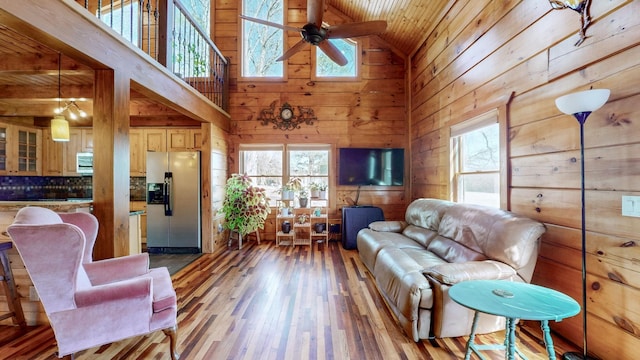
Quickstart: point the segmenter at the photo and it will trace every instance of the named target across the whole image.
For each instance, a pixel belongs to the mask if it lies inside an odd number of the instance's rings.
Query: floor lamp
[[[555,100],[557,108],[565,114],[573,115],[578,120],[580,128],[580,144],[581,176],[581,247],[582,269],[582,301],[583,307],[582,311],[583,317],[583,350],[582,354],[575,352],[568,352],[563,355],[563,360],[584,359],[592,359],[588,356],[587,339],[587,306],[586,261],[586,240],[585,217],[585,183],[584,160],[584,124],[587,118],[591,113],[604,105],[608,99],[611,91],[607,89],[595,89],[570,94],[560,97]]]

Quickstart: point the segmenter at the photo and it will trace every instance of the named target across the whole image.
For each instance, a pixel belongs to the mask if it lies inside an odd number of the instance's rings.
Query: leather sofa
[[[405,213],[405,221],[378,221],[359,231],[357,238],[359,256],[373,277],[380,293],[406,333],[417,342],[421,339],[465,336],[470,334],[474,312],[455,303],[448,295],[449,288],[458,282],[475,279],[500,279],[508,281],[530,282],[537,259],[540,239],[545,230],[544,225],[537,221],[495,208],[456,203],[435,199],[417,199],[410,204]],[[504,318],[481,313],[476,330],[477,334],[488,333],[504,329],[505,323]]]

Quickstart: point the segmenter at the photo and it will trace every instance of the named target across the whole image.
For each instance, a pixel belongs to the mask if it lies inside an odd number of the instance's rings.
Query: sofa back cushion
[[[517,269],[523,268],[529,264],[533,256],[537,256],[539,239],[545,230],[544,226],[539,222],[502,210],[488,207],[465,204],[456,204],[447,209],[440,222],[438,233],[443,237],[448,238],[465,247],[475,252],[482,254],[488,258],[503,262]],[[453,263],[461,260],[452,260]]]
[[[478,251],[470,248],[452,239],[439,235],[428,245],[427,249],[440,257],[450,263],[455,263],[471,261],[479,261],[488,259],[485,255]]]
[[[407,225],[402,232],[403,235],[415,241],[426,248],[433,239],[438,235],[437,231],[432,230],[424,228],[414,225]]]
[[[418,227],[435,231],[438,231],[442,217],[447,209],[455,204],[448,201],[436,199],[429,199],[425,198],[415,200],[409,205],[405,213],[405,221],[410,225],[414,225]]]

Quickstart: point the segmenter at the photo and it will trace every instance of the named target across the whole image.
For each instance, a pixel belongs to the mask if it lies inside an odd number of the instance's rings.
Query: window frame
[[[243,151],[282,151],[282,172],[281,176],[283,185],[287,183],[291,177],[296,176],[291,174],[290,151],[328,151],[326,182],[330,191],[333,187],[331,181],[334,170],[332,160],[334,156],[334,147],[330,144],[273,144],[240,144],[238,148],[238,173],[245,173],[245,168]],[[270,199],[269,204],[272,207],[277,206],[277,202],[280,198]],[[328,208],[331,204],[329,195],[326,200],[321,200],[325,203],[323,206]],[[313,207],[312,199],[310,197],[310,207]],[[308,176],[311,177],[324,177],[322,176]],[[248,174],[251,178],[255,175]],[[275,175],[264,177],[275,177]]]
[[[314,81],[346,82],[355,82],[361,80],[361,70],[362,68],[361,59],[362,46],[361,41],[355,39],[347,38],[343,39],[334,39],[353,43],[355,47],[355,55],[354,59],[355,63],[355,70],[356,74],[352,77],[348,76],[317,76],[317,60],[318,52],[322,52],[315,46],[311,46],[311,79]]]
[[[244,74],[245,66],[244,62],[245,60],[245,42],[244,36],[245,22],[250,20],[239,19],[238,24],[238,29],[239,37],[238,35],[239,63],[239,73],[238,82],[282,82],[288,80],[288,61],[281,61],[282,67],[282,76],[249,76]],[[289,35],[287,30],[282,30],[282,37],[281,41],[283,54],[289,49],[287,47]],[[288,19],[287,15],[288,11],[288,0],[281,0],[283,3],[283,24],[288,24]],[[239,13],[244,15],[244,4],[245,0],[241,0],[239,3]]]
[[[495,123],[498,124],[498,145],[499,159],[498,170],[484,171],[475,171],[464,175],[484,174],[497,173],[499,178],[499,208],[508,210],[509,206],[508,190],[509,186],[508,179],[508,156],[506,148],[507,141],[507,125],[506,106],[502,106],[485,112],[475,116],[471,115],[463,116],[464,120],[454,124],[449,127],[449,144],[448,148],[450,164],[449,199],[458,203],[458,194],[461,156],[459,156],[456,141],[459,136]]]

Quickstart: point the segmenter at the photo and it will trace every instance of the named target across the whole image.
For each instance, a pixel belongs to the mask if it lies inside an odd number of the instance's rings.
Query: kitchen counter
[[[92,200],[75,200],[71,201],[61,200],[54,200],[50,201],[0,201],[0,212],[14,212],[24,207],[31,206],[35,206],[47,208],[57,212],[63,212],[90,211],[92,204]]]

